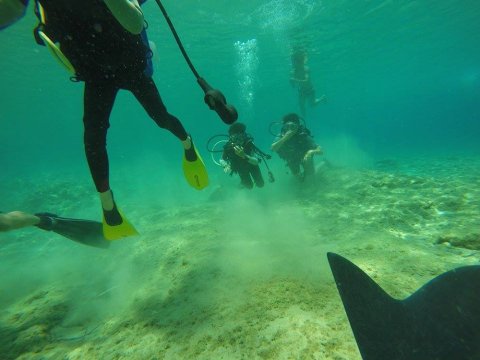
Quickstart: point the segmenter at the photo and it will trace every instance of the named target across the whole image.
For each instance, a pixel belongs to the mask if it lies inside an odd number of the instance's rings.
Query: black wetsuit
[[[249,189],[253,188],[253,182],[258,187],[264,187],[264,181],[259,165],[254,165],[248,162],[248,160],[242,158],[235,154],[234,145],[230,140],[225,144],[222,159],[227,161],[230,165],[232,173],[238,173],[240,177],[243,186]],[[255,147],[251,139],[247,139],[247,140],[242,147],[246,155],[253,156],[255,155]]]
[[[109,168],[106,141],[109,119],[118,91],[124,89],[132,92],[151,118],[161,127],[168,130],[181,140],[187,139],[187,133],[179,120],[168,112],[151,77],[146,75],[145,72],[149,50],[142,39],[141,35],[134,35],[124,29],[109,10],[102,0],[39,0],[45,11],[47,21],[41,28],[53,40],[60,43],[60,48],[76,70],[76,78],[85,82],[84,97],[84,140],[86,156],[97,191],[103,192],[109,189]]]
[[[305,155],[309,150],[313,150],[318,147],[307,129],[301,127],[298,132],[285,142],[277,152],[281,158],[285,160],[292,174],[296,176],[300,175],[301,166],[303,163],[305,174],[313,174],[314,171],[313,166],[313,162],[304,163],[303,160]],[[282,136],[285,134],[282,130]]]

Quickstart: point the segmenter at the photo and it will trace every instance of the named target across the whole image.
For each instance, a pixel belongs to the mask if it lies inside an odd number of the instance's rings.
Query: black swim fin
[[[36,214],[41,220],[37,227],[47,231],[52,231],[69,239],[78,242],[82,244],[99,248],[109,248],[110,242],[105,239],[103,235],[102,223],[94,221],[59,217],[57,215],[49,213],[39,213]]]
[[[391,297],[363,271],[345,258],[333,253],[328,253],[328,259],[347,315],[363,360],[480,360],[480,266],[466,266],[449,271],[436,277],[404,300],[397,300]]]

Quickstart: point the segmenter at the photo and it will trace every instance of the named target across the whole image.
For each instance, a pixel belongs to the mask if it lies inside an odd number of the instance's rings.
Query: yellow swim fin
[[[197,190],[201,190],[208,186],[209,182],[208,175],[205,165],[200,155],[197,150],[192,141],[192,148],[184,152],[182,165],[183,167],[184,175],[188,183]]]
[[[125,237],[137,235],[139,234],[132,224],[131,224],[119,209],[115,205],[114,210],[117,211],[121,218],[121,223],[117,225],[109,225],[106,220],[105,216],[106,212],[104,210],[103,221],[103,234],[106,240],[117,240]]]

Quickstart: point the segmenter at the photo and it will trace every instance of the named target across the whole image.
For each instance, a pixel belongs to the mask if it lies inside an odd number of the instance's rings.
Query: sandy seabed
[[[141,232],[141,236],[116,242],[107,250],[89,248],[36,229],[23,230],[2,235],[0,250],[1,272],[0,359],[153,359],[305,359],[350,360],[361,359],[326,259],[327,251],[336,252],[358,265],[395,298],[404,298],[436,276],[455,267],[478,264],[480,257],[480,158],[451,157],[383,160],[370,169],[354,170],[325,165],[320,168],[315,186],[307,191],[292,184],[283,184],[288,191],[279,195],[266,189],[251,191],[212,191],[212,200],[187,206],[153,207],[124,204],[130,219]],[[3,180],[3,190],[25,189],[17,204],[27,210],[56,206],[61,215],[82,214],[82,206],[97,201],[88,189],[63,180],[48,178],[34,184],[24,180]]]

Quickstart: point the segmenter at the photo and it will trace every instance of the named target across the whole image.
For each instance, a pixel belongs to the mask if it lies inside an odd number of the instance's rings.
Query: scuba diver
[[[242,123],[238,122],[230,126],[228,133],[230,137],[224,146],[222,157],[220,163],[223,167],[225,173],[229,173],[231,175],[237,173],[241,180],[241,185],[245,188],[252,189],[254,184],[261,189],[264,185],[264,180],[259,165],[261,160],[257,155],[257,149],[251,136],[246,133],[246,125]]]
[[[118,90],[127,90],[131,92],[158,126],[167,130],[180,140],[184,150],[183,159],[183,167],[185,178],[190,185],[200,190],[208,185],[208,175],[204,164],[189,135],[178,118],[168,112],[162,100],[152,76],[151,59],[152,53],[148,46],[143,13],[137,0],[85,0],[79,1],[57,0],[35,0],[35,12],[40,21],[34,32],[37,43],[47,46],[52,53],[72,74],[72,81],[84,81],[84,112],[83,116],[85,153],[92,178],[99,195],[103,212],[103,228],[105,237],[110,240],[137,234],[135,229],[122,214],[114,199],[109,180],[109,165],[106,142],[110,116]]]
[[[285,161],[291,172],[295,177],[302,181],[308,178],[313,178],[315,171],[313,159],[313,155],[323,153],[321,147],[315,143],[310,132],[304,125],[300,124],[300,117],[294,113],[290,113],[283,117],[281,132],[276,141],[271,146],[272,151],[277,152],[281,158]]]
[[[323,95],[319,98],[316,97],[314,86],[310,78],[310,73],[308,65],[307,67],[308,57],[306,50],[296,48],[291,56],[292,68],[290,81],[292,85],[297,87],[298,93],[298,99],[301,116],[306,117],[306,105],[307,103],[312,107],[317,105],[323,101],[325,101],[325,95]]]

